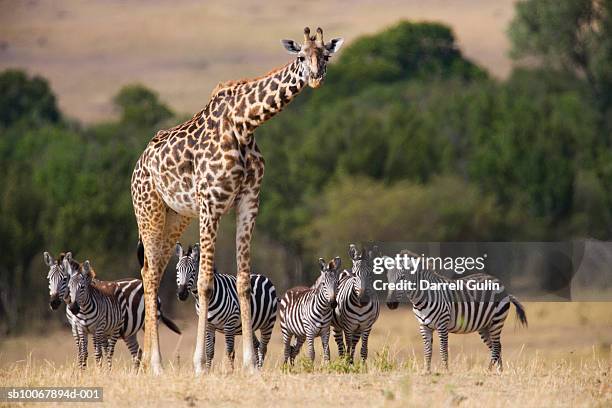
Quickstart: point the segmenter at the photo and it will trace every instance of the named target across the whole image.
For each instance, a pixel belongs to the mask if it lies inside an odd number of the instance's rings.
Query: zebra
[[[76,323],[79,340],[79,364],[81,368],[85,368],[87,357],[87,334],[93,334],[94,349],[96,362],[100,365],[104,349],[110,369],[115,345],[120,336],[126,319],[127,302],[119,286],[113,282],[99,283],[93,284],[95,273],[87,259],[78,270],[74,270],[66,256],[63,262],[65,270],[69,272],[70,278],[68,284],[68,293],[65,298],[68,308],[73,315]],[[132,341],[136,342],[136,350],[138,347],[134,336],[125,339],[128,346],[132,352]]]
[[[440,353],[444,369],[448,370],[448,333],[466,334],[478,331],[483,341],[490,350],[489,370],[496,366],[498,371],[503,371],[501,337],[501,332],[511,304],[515,306],[518,319],[522,325],[527,326],[527,319],[524,307],[513,295],[507,293],[501,281],[490,275],[479,273],[452,279],[440,275],[426,268],[412,268],[400,270],[393,268],[387,271],[388,282],[395,284],[402,283],[406,286],[412,285],[412,289],[403,291],[389,290],[386,304],[392,310],[398,308],[398,295],[405,295],[413,306],[413,311],[420,326],[420,332],[424,345],[425,368],[428,373],[431,369],[432,345],[433,330],[437,330],[440,340]],[[468,280],[478,283],[489,282],[499,284],[499,290],[486,290],[468,289],[466,284]],[[421,281],[439,284],[440,290],[421,289]],[[401,252],[415,258],[419,256],[406,250]],[[458,288],[454,291],[448,287],[449,283],[455,283]]]
[[[119,286],[127,302],[126,315],[121,335],[125,342],[137,368],[139,365],[141,354],[136,335],[143,326],[144,322],[144,293],[142,281],[135,278],[126,278],[112,281]],[[52,310],[56,310],[68,294],[69,273],[64,266],[64,260],[68,261],[73,271],[78,271],[82,266],[73,259],[71,253],[60,253],[56,260],[46,251],[43,255],[45,262],[49,268],[48,277],[50,296],[49,303]],[[71,326],[77,349],[77,357],[80,352],[79,336],[75,317],[68,306],[66,312],[66,317]],[[176,324],[162,313],[160,300],[158,298],[158,318],[171,330],[180,335],[181,331]],[[105,285],[109,283],[93,278],[92,282],[94,286],[100,284]]]
[[[355,245],[351,243],[348,254],[352,261],[352,271],[345,270],[340,274],[337,295],[337,306],[333,309],[332,322],[333,331],[340,357],[345,356],[345,344],[343,340],[343,334],[346,341],[346,354],[348,354],[349,362],[352,363],[357,343],[361,337],[361,358],[364,363],[367,359],[368,353],[368,339],[373,326],[378,318],[380,309],[378,298],[372,295],[370,287],[372,279],[373,259],[377,252],[377,248],[370,250],[363,249],[359,250]]]
[[[320,258],[319,263],[321,275],[314,287],[296,287],[288,290],[281,301],[279,310],[284,349],[284,364],[289,361],[292,365],[303,343],[307,340],[308,346],[308,356],[312,362],[315,358],[314,343],[315,337],[321,336],[325,363],[330,361],[329,338],[333,309],[337,306],[336,295],[338,288],[338,274],[341,264],[341,257],[336,257],[327,264],[324,259]],[[297,343],[292,347],[291,342],[295,335]]]
[[[232,369],[234,360],[234,340],[236,335],[241,335],[242,331],[240,316],[240,308],[236,285],[236,276],[217,273],[215,267],[213,278],[213,291],[210,301],[208,312],[208,330],[206,334],[206,368],[210,369],[214,355],[215,335],[217,331],[223,333],[225,337],[226,353]],[[253,343],[256,351],[258,368],[262,368],[267,351],[267,346],[271,337],[276,318],[278,300],[275,287],[270,279],[262,275],[251,274],[251,311],[253,332],[260,330],[261,341],[254,334]],[[185,302],[190,291],[195,301],[196,314],[199,315],[199,302],[197,286],[200,253],[198,244],[190,246],[185,251],[181,244],[176,243],[176,253],[178,260],[176,267],[177,293],[178,299]]]

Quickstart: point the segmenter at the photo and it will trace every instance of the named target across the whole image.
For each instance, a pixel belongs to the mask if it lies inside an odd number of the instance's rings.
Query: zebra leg
[[[116,332],[111,335],[107,342],[106,350],[107,356],[107,363],[109,370],[112,368],[112,361],[114,353],[115,346],[117,341],[119,337],[119,330],[116,331]]]
[[[337,345],[339,355],[341,358],[344,357],[345,353],[345,348],[343,335],[343,331],[339,328],[335,326],[333,326],[334,338]]]
[[[259,368],[262,368],[264,363],[265,357],[267,353],[267,346],[271,337],[272,333],[273,325],[260,330],[261,336],[261,340],[258,351]]]
[[[348,348],[349,358],[349,359],[350,364],[353,364],[354,360],[354,355],[358,341],[359,341],[359,335],[356,333],[347,333],[347,337],[350,344]]]
[[[306,340],[306,336],[296,336],[296,345],[292,347],[291,358],[292,364],[299,353],[302,346]]]
[[[426,326],[421,325],[420,328],[421,337],[422,337],[424,345],[424,349],[425,367],[427,374],[431,371],[432,347],[432,340],[433,334],[431,329]]]
[[[362,344],[361,345],[361,358],[364,363],[366,362],[368,355],[368,342],[370,331],[371,330],[367,330],[363,332],[362,331],[361,340]]]
[[[329,326],[326,330],[322,330],[321,334],[321,338],[323,349],[323,359],[325,363],[329,363],[330,359],[330,352],[329,343],[330,331]]]
[[[103,350],[108,343],[103,332],[97,331],[94,335],[94,355],[97,366],[101,366],[103,353]]]
[[[139,347],[137,336],[135,333],[134,335],[130,336],[124,340],[129,351],[132,357],[134,368],[137,369],[139,368],[142,351]]]
[[[287,363],[290,359],[293,366],[293,359],[292,355],[293,351],[293,346],[292,348],[291,343],[292,335],[288,333],[284,330],[282,330],[282,334],[284,347],[284,364],[288,364]]]
[[[443,366],[444,370],[448,370],[448,330],[445,326],[440,328],[438,328],[438,332],[440,341],[440,353]]]
[[[234,366],[234,360],[235,356],[234,347],[234,336],[235,336],[233,331],[229,332],[229,331],[225,333],[226,347],[226,354],[229,361],[231,371],[232,370],[233,372]]]
[[[308,349],[308,356],[311,361],[314,362],[315,358],[314,338],[314,335],[310,334],[307,334],[306,338]]]
[[[481,338],[490,351],[492,346],[491,344],[489,330],[488,328],[483,328],[478,331]]]
[[[215,340],[215,331],[213,330],[208,330],[206,336],[206,368],[208,371],[211,367],[213,358],[214,358]],[[227,338],[226,336],[226,340],[227,342]]]
[[[499,372],[503,371],[502,357],[501,353],[502,349],[500,337],[501,327],[499,332],[491,333],[490,337],[491,347],[491,358],[489,366],[489,370],[493,368],[493,366],[497,366],[497,371]]]
[[[79,350],[78,355],[79,365],[81,369],[85,369],[87,363],[88,355],[88,338],[87,333],[82,330],[78,330],[79,342]]]
[[[256,367],[258,368],[260,367],[260,363],[259,352],[260,342],[258,338],[257,337],[255,332],[253,332],[253,348],[255,353]]]

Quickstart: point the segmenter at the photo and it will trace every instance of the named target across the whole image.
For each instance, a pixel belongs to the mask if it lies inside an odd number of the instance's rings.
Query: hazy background
[[[580,239],[609,240],[612,229],[612,30],[610,1],[530,0],[522,3],[477,1],[385,2],[269,2],[257,6],[245,1],[200,4],[196,2],[0,2],[0,329],[7,334],[59,324],[64,317],[48,310],[47,270],[41,252],[73,251],[78,260],[90,259],[102,279],[140,275],[135,256],[137,233],[128,185],[134,164],[156,130],[180,123],[205,106],[212,87],[219,81],[259,75],[290,60],[279,43],[280,38],[301,39],[303,26],[323,26],[326,38],[345,36],[345,47],[332,60],[324,87],[305,91],[285,111],[257,130],[256,137],[267,162],[253,251],[253,270],[271,276],[281,294],[288,286],[313,282],[316,258],[341,255],[348,266],[347,243],[358,241],[550,241]],[[217,262],[222,272],[235,273],[233,214],[223,221],[217,248]],[[166,309],[172,314],[182,310],[192,315],[192,305],[177,306],[172,261],[161,285]],[[185,245],[197,239],[195,222],[182,239]]]

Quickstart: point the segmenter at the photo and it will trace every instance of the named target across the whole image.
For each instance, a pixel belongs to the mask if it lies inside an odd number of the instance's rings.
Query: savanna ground
[[[336,347],[332,345],[332,362],[328,367],[320,364],[320,343],[317,343],[317,360],[313,368],[302,359],[290,370],[282,369],[281,343],[277,325],[262,374],[247,376],[239,370],[232,374],[223,355],[223,338],[218,336],[212,373],[200,379],[193,378],[191,359],[195,337],[195,318],[178,321],[185,330],[181,338],[161,327],[161,341],[166,370],[160,377],[130,372],[126,347],[120,343],[112,372],[95,368],[90,354],[90,368],[81,373],[74,365],[74,344],[68,329],[50,333],[5,339],[0,345],[0,386],[98,386],[104,388],[104,403],[114,406],[161,406],[170,403],[180,406],[280,405],[359,406],[577,406],[602,407],[612,405],[611,357],[612,319],[610,303],[526,303],[530,328],[519,327],[512,310],[503,333],[504,371],[500,374],[486,370],[488,353],[477,334],[450,336],[450,372],[442,372],[438,367],[438,355],[434,353],[434,371],[429,376],[422,372],[422,345],[412,313],[406,308],[395,311],[384,310],[370,338],[370,356],[367,367],[351,367],[337,360]],[[237,343],[237,368],[240,363],[241,345]]]

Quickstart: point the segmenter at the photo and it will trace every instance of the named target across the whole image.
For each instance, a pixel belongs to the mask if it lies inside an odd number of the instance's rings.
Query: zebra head
[[[416,271],[410,263],[407,269],[392,268],[387,270],[387,280],[389,284],[395,285],[403,281],[407,282],[410,281],[416,281]],[[387,307],[392,310],[398,309],[399,304],[399,300],[406,292],[394,289],[388,289],[387,300]],[[402,250],[399,254],[407,254],[412,257],[418,257],[418,255],[407,250]]]
[[[185,251],[180,243],[176,243],[176,253],[178,260],[176,267],[177,293],[179,300],[184,301],[186,300],[190,291],[197,292],[197,285],[199,261],[199,245],[189,246],[186,251]]]
[[[319,264],[321,273],[316,290],[323,294],[324,298],[328,301],[329,305],[333,310],[337,305],[336,296],[338,285],[338,276],[341,263],[340,257],[336,257],[328,263],[322,258],[319,258]]]
[[[87,260],[83,263],[79,269],[76,269],[64,258],[64,269],[69,272],[70,278],[68,284],[68,293],[65,299],[65,301],[68,305],[69,310],[74,314],[80,313],[80,305],[86,303],[90,285],[94,276],[94,273],[89,261]]]
[[[52,310],[57,310],[66,293],[69,277],[68,273],[66,273],[62,265],[64,257],[64,253],[60,254],[56,261],[48,252],[44,252],[44,262],[49,268],[47,277],[49,286],[49,305]]]
[[[366,304],[370,301],[370,292],[368,288],[370,287],[373,277],[373,260],[378,254],[378,249],[376,246],[371,249],[362,248],[360,251],[355,244],[350,244],[348,254],[352,261],[352,267],[351,274],[356,280],[355,291],[362,306]]]

